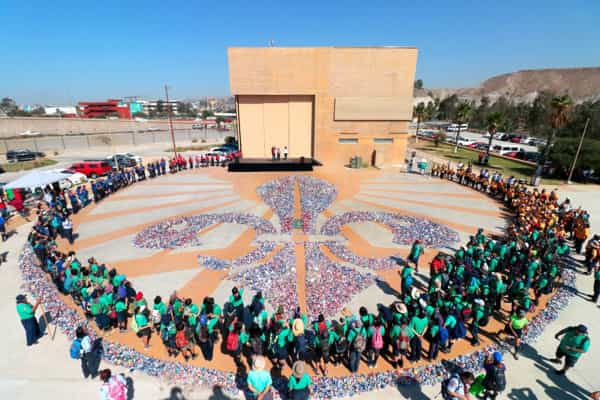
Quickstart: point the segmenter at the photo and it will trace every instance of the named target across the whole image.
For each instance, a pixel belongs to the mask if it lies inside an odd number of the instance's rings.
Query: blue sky
[[[415,46],[419,48],[417,77],[423,79],[427,87],[475,86],[488,77],[501,73],[530,68],[600,66],[600,0],[557,1],[553,0],[407,1],[398,0],[382,1],[230,1],[226,2],[174,1],[24,1],[0,0],[0,96],[11,96],[21,103],[49,103],[58,104],[135,95],[152,98],[162,95],[162,84],[169,83],[174,98],[183,98],[229,94],[226,48],[230,46],[266,46],[271,38],[277,46],[349,46],[384,45]]]

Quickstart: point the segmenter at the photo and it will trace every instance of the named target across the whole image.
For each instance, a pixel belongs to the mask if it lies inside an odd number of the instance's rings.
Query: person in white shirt
[[[449,399],[454,400],[470,400],[471,398],[469,391],[470,386],[474,381],[474,375],[470,372],[466,371],[459,374],[455,374],[451,376],[447,384],[446,390]]]
[[[287,160],[288,156],[288,147],[286,146],[284,146],[283,150],[284,160]]]
[[[69,242],[72,245],[74,241],[73,232],[73,227],[72,222],[69,217],[66,217],[64,221],[62,223],[62,227],[63,235]]]
[[[90,378],[94,379],[97,375],[97,353],[94,351],[93,344],[90,337],[82,326],[79,326],[76,330],[76,339],[80,341],[80,351],[81,367],[84,378],[92,377]]]

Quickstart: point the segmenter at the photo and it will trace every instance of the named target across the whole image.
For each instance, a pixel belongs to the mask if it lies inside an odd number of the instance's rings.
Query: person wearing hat
[[[556,357],[551,361],[555,363],[560,363],[562,358],[565,357],[565,362],[564,367],[560,370],[556,370],[557,374],[563,375],[576,364],[581,355],[587,352],[590,346],[590,340],[588,334],[588,327],[582,324],[581,325],[568,327],[558,332],[554,337],[558,340],[562,336],[560,343],[556,351]]]
[[[486,373],[485,377],[483,380],[482,384],[485,389],[485,396],[482,398],[494,400],[506,387],[506,377],[505,375],[506,367],[503,361],[502,353],[496,351],[489,356],[489,363],[487,359],[484,366]]]
[[[288,383],[289,397],[287,398],[294,400],[308,400],[310,396],[310,386],[312,382],[310,376],[306,373],[305,362],[299,360],[294,363],[292,369],[292,374],[289,379]]]
[[[41,335],[40,329],[36,318],[35,313],[41,302],[41,298],[38,298],[33,305],[28,302],[26,295],[22,294],[16,295],[16,309],[26,334],[26,342],[27,346],[31,346],[37,342]]]
[[[305,335],[305,330],[307,318],[305,314],[301,313],[298,306],[295,317],[291,322],[292,331],[293,339],[293,352],[292,356],[296,358],[294,359],[304,360],[306,355],[307,349],[307,343]]]
[[[518,313],[511,316],[510,320],[505,326],[504,330],[499,331],[497,335],[498,339],[502,333],[504,333],[513,337],[515,341],[514,346],[514,358],[517,359],[519,358],[518,353],[520,346],[521,342],[521,338],[523,334],[526,330],[529,322],[527,318],[527,312],[522,309]]]
[[[257,356],[254,360],[252,369],[247,376],[247,380],[248,388],[252,394],[252,396],[258,400],[270,400],[274,397],[271,391],[272,379],[270,373],[265,370],[266,362],[264,356]]]

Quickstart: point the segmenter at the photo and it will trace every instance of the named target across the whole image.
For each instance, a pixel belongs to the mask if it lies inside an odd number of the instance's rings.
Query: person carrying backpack
[[[243,366],[241,359],[242,347],[249,339],[249,335],[243,330],[243,324],[236,320],[230,325],[226,340],[226,349],[228,353],[232,356],[237,367]]]
[[[381,319],[379,317],[374,320],[373,326],[370,327],[368,331],[368,335],[370,339],[370,343],[368,355],[368,366],[372,369],[376,367],[377,361],[379,357],[380,353],[384,346],[384,342],[383,338],[385,333],[385,328],[382,323]]]
[[[464,371],[460,373],[454,373],[447,379],[442,382],[442,396],[444,400],[470,400],[471,398],[469,391],[470,385],[475,381],[473,374],[467,371]]]
[[[89,378],[87,377],[95,378],[98,374],[97,368],[98,368],[97,352],[93,348],[93,342],[82,325],[76,328],[76,336],[71,345],[70,350],[70,355],[72,359],[81,359],[81,368],[84,378]]]
[[[390,333],[390,338],[392,343],[393,351],[392,355],[393,359],[392,365],[398,369],[403,367],[403,358],[409,356],[410,350],[410,343],[411,331],[409,327],[407,318],[402,317],[399,324],[394,324]]]
[[[324,316],[320,313],[318,320],[315,324],[314,349],[315,347],[315,362],[317,369],[317,375],[320,369],[323,375],[327,375],[328,371],[327,367],[330,357],[330,349],[336,338],[335,332],[330,330],[330,325],[325,321]]]
[[[113,376],[110,369],[105,369],[100,372],[99,376],[101,381],[103,382],[100,388],[100,400],[126,400],[127,396],[127,382],[123,374],[118,374]]]
[[[581,355],[587,352],[590,346],[590,340],[588,334],[588,328],[582,324],[581,325],[568,327],[558,332],[554,337],[558,340],[560,336],[563,336],[556,351],[556,357],[551,361],[555,363],[560,363],[562,358],[565,357],[565,362],[564,367],[560,370],[556,370],[556,374],[563,375],[576,364]]]
[[[348,331],[348,335],[347,339],[350,344],[349,351],[349,368],[351,372],[357,372],[359,366],[362,353],[366,350],[366,332],[358,320],[355,320],[350,323],[350,328]]]
[[[486,374],[482,383],[485,389],[485,394],[484,398],[494,400],[506,387],[506,374],[505,376],[506,367],[503,363],[503,358],[501,352],[494,352],[492,355],[492,362],[488,365],[485,366]]]

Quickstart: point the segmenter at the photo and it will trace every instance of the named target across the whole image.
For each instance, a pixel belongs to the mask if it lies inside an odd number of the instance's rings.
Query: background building
[[[408,126],[412,113],[413,88],[418,49],[381,47],[353,48],[328,47],[322,48],[272,48],[228,48],[231,92],[235,95],[238,118],[238,133],[244,157],[270,157],[272,146],[281,147],[288,146],[291,157],[306,156],[327,163],[345,164],[356,154],[376,164],[400,162],[404,161]]]
[[[130,119],[131,115],[129,107],[126,103],[124,103],[119,99],[109,99],[104,102],[80,102],[79,104],[83,117],[88,118],[101,118],[116,117],[120,119]]]

